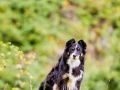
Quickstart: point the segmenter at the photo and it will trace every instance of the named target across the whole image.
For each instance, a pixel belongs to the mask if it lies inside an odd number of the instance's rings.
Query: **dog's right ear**
[[[68,56],[70,53],[69,52],[69,48],[74,42],[75,44],[75,39],[71,38],[73,39],[70,39],[70,40],[66,42],[65,48],[65,52]]]
[[[70,39],[68,42],[67,40],[66,47],[71,46],[74,42],[75,44],[75,39],[71,38],[73,39]]]
[[[75,43],[75,40],[73,38],[71,39],[70,40],[66,42],[65,49],[65,53],[66,51],[68,56],[69,54],[69,52],[68,51],[70,46],[74,43]]]

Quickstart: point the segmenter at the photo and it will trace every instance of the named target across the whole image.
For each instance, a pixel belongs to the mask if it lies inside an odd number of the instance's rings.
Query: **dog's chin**
[[[71,58],[71,62],[72,60],[73,62],[79,59],[80,58]]]
[[[79,60],[79,56],[73,57],[71,54],[70,59],[76,61],[74,60]]]
[[[68,59],[67,64],[72,68],[78,67],[81,63],[79,59],[80,58],[75,57],[77,58],[74,58],[72,57]]]

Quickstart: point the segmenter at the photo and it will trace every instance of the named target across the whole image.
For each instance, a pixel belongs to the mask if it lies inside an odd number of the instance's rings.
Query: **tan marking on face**
[[[67,51],[67,55],[70,55],[69,51],[68,53]]]
[[[81,53],[81,56],[83,56],[83,53]]]

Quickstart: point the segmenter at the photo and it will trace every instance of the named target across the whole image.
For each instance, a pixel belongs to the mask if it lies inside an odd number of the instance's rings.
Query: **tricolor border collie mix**
[[[80,88],[81,82],[83,77],[84,67],[84,60],[86,48],[86,44],[83,40],[79,40],[77,43],[74,39],[69,39],[71,40],[67,41],[64,52],[60,58],[56,66],[52,68],[51,72],[47,75],[47,77],[41,84],[39,88],[39,90],[79,90]]]

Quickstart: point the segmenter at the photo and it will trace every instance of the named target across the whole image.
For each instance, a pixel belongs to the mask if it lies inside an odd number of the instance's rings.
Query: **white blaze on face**
[[[76,52],[76,50],[72,53],[71,58],[75,58],[72,56],[75,55],[76,56],[75,59],[79,59],[79,55],[77,55],[76,57],[77,50]],[[77,49],[78,48],[78,44],[76,43],[75,49]]]

